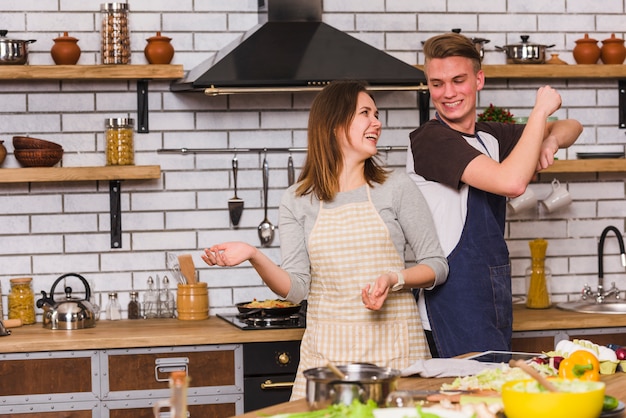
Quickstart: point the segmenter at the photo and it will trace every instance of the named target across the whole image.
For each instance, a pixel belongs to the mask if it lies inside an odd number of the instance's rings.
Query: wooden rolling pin
[[[2,322],[2,323],[5,328],[14,328],[22,326],[22,322],[21,319],[5,319],[0,321]]]

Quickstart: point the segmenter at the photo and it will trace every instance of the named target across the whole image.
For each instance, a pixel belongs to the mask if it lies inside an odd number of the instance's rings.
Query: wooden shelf
[[[514,64],[512,65],[483,65],[482,68],[487,79],[532,79],[536,78],[583,79],[615,79],[626,78],[626,65],[606,65],[602,64],[588,65],[561,65],[539,64]],[[417,65],[416,67],[423,70],[423,65]]]
[[[121,180],[156,179],[160,178],[161,174],[160,166],[108,166],[86,167],[40,167],[5,169],[0,169],[0,183],[50,182],[89,181],[106,180],[110,181]]]
[[[541,171],[540,173],[580,173],[603,172],[626,172],[626,159],[620,158],[622,159],[587,159],[565,160],[556,160],[553,165],[546,169]]]
[[[41,66],[19,65],[0,66],[0,80],[38,79],[43,80],[70,79],[75,80],[82,79],[86,80],[103,79],[178,79],[184,77],[183,65],[45,65]]]

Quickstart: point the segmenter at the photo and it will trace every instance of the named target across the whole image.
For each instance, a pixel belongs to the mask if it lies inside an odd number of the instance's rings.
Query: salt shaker
[[[121,320],[121,306],[118,300],[116,291],[109,293],[109,300],[106,309],[106,320]]]

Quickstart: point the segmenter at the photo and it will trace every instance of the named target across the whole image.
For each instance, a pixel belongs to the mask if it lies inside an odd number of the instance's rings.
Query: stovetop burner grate
[[[248,317],[235,314],[217,314],[217,316],[237,327],[244,330],[280,329],[301,328],[305,328],[306,324],[305,314],[299,313],[293,315],[282,317],[254,316],[250,316]]]

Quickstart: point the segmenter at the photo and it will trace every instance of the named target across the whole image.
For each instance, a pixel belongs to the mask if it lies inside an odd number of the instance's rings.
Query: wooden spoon
[[[540,384],[551,392],[559,392],[558,388],[536,370],[531,366],[523,360],[519,359],[517,360],[510,360],[508,364],[512,367],[518,367],[528,374],[533,378],[539,382]]]
[[[344,380],[346,379],[346,375],[336,366],[332,363],[333,362],[328,361],[327,366],[333,373],[335,376],[342,380]]]
[[[186,279],[188,284],[196,284],[196,277],[195,266],[191,254],[182,254],[178,256],[179,266],[180,270],[182,274]]]

